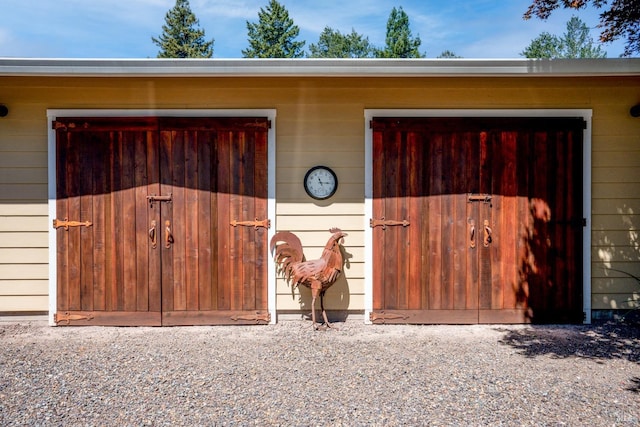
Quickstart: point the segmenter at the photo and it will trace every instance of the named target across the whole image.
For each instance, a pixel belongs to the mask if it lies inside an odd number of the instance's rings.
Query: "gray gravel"
[[[50,328],[43,322],[0,322],[0,426],[35,425],[98,426],[149,425],[273,425],[301,426],[328,425],[368,426],[419,425],[503,425],[636,426],[640,424],[640,327],[615,324],[584,326],[366,326],[355,320],[336,324],[339,330],[313,331],[309,322],[300,320],[265,326],[235,327],[117,328]]]

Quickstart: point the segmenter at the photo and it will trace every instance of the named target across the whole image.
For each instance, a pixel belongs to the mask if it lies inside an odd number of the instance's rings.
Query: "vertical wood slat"
[[[174,220],[173,213],[175,202],[169,203],[155,203],[160,208],[160,220],[158,224],[158,246],[161,252],[161,258],[160,265],[162,269],[161,278],[161,287],[162,311],[172,311],[175,309],[174,280],[174,244],[167,248],[165,246],[166,221],[169,221],[170,227],[173,227]],[[159,174],[160,182],[159,195],[167,195],[173,191],[173,137],[172,131],[165,130],[160,132],[159,151]]]
[[[372,146],[373,161],[372,198],[372,212],[373,218],[379,219],[385,216],[383,197],[384,196],[383,185],[386,167],[386,152],[384,149],[385,138],[382,131],[374,132]],[[374,262],[373,269],[373,305],[373,310],[381,310],[386,307],[384,281],[376,278],[384,277],[385,262]],[[372,232],[373,256],[373,260],[380,260],[385,258],[385,235],[383,231],[380,227],[375,227]]]
[[[240,144],[239,144],[241,160],[236,162],[243,165],[242,204],[242,220],[252,220],[258,217],[255,207],[255,182],[256,170],[255,152],[254,148],[256,143],[254,133],[249,131],[238,131]],[[243,270],[242,293],[242,310],[255,310],[257,281],[256,268],[256,240],[257,230],[250,227],[243,227],[244,231],[242,264],[244,271]]]
[[[397,161],[397,173],[395,193],[396,199],[396,213],[393,218],[400,220],[406,219],[408,215],[407,206],[409,201],[408,184],[410,181],[410,176],[408,172],[410,160],[407,155],[408,151],[408,142],[409,132],[402,132],[396,149]],[[395,293],[396,297],[396,309],[407,309],[408,305],[407,294],[410,259],[410,250],[408,237],[409,233],[407,228],[403,227],[394,227],[387,230],[387,233],[392,233],[396,236],[397,246],[397,251],[396,255],[399,265],[397,272],[397,284]]]
[[[149,204],[146,199],[146,194],[145,199],[140,203],[144,203],[147,210],[147,226],[146,231],[148,232],[153,220],[156,224],[156,237],[157,245],[154,249],[151,244],[147,243],[148,296],[148,306],[150,312],[160,312],[162,309],[162,297],[163,273],[161,264],[161,260],[163,256],[163,225],[161,213],[162,207],[160,203]],[[155,131],[149,131],[146,136],[147,143],[146,148],[147,185],[146,189],[147,195],[156,194],[161,194],[160,167],[161,136]]]
[[[267,218],[268,214],[267,199],[268,201],[268,175],[267,171],[268,157],[267,132],[263,131],[261,132],[256,132],[253,149],[249,149],[255,152],[254,166],[255,172],[254,197],[255,209],[255,215],[259,218]],[[256,277],[255,286],[255,310],[266,310],[268,307],[268,272],[267,264],[270,260],[268,258],[267,236],[268,232],[265,228],[261,228],[254,233],[255,237],[255,273]]]
[[[402,136],[400,132],[395,132],[392,137],[385,141],[385,148],[387,154],[385,172],[385,180],[383,184],[384,192],[384,210],[387,219],[398,219],[398,190],[399,180],[398,176],[399,164],[399,155],[398,153]],[[398,274],[402,260],[398,258],[398,236],[392,229],[382,231],[385,233],[385,247],[386,259],[389,264],[385,267],[384,281],[387,285],[385,287],[385,308],[398,309],[398,297],[397,293],[398,281]]]
[[[479,254],[479,284],[478,289],[479,293],[478,306],[481,309],[489,309],[491,306],[491,281],[492,275],[491,252],[491,247],[484,247],[483,243],[484,233],[484,221],[488,219],[491,226],[493,210],[491,205],[483,202],[479,208],[480,212],[477,228],[479,233],[477,246]],[[480,157],[479,184],[479,194],[491,194],[491,173],[492,167],[490,154],[492,145],[491,136],[486,132],[481,132],[479,141]]]
[[[122,261],[123,293],[122,295],[124,311],[136,311],[137,307],[136,291],[137,273],[136,263],[138,246],[136,227],[135,172],[135,141],[138,135],[132,132],[123,132],[122,137],[122,161],[121,188],[120,192],[122,195],[122,215],[119,221],[122,228],[122,234],[123,252]]]
[[[425,197],[421,196],[424,184],[423,169],[420,163],[423,141],[414,131],[407,134],[407,153],[406,151],[408,178],[408,213],[407,218],[411,224],[407,229],[408,237],[407,263],[409,272],[407,278],[407,308],[413,310],[421,309],[423,305],[422,295],[423,281],[422,269],[429,267],[424,265],[424,257],[422,240],[423,228],[423,208],[422,203]]]
[[[468,204],[467,195],[469,191],[469,183],[467,179],[467,170],[471,167],[464,133],[456,133],[451,141],[452,156],[454,167],[451,174],[453,193],[452,200],[454,204],[452,221],[453,229],[452,262],[453,260],[452,308],[457,310],[466,309],[467,303],[467,287],[466,278],[468,277],[467,268],[468,244],[468,230],[466,213]]]
[[[243,247],[242,242],[246,239],[244,227],[231,227],[227,226],[231,233],[229,243],[230,251],[229,255],[231,260],[231,274],[229,278],[230,288],[230,309],[235,310],[242,309],[244,270],[242,265],[243,255]],[[242,193],[244,172],[244,166],[240,161],[242,154],[240,135],[236,132],[230,131],[229,164],[230,176],[229,174],[230,186],[229,207],[230,219],[240,219],[243,217],[242,210]]]
[[[198,131],[184,131],[184,169],[183,173],[184,179],[184,219],[180,221],[184,228],[184,244],[185,250],[184,273],[185,301],[185,309],[191,311],[197,311],[199,307],[199,232],[199,196],[198,167],[199,163],[197,145]],[[176,229],[176,233],[180,233],[180,229]]]
[[[108,191],[108,166],[109,158],[108,154],[109,142],[108,136],[103,133],[94,133],[91,137],[91,154],[89,158],[93,166],[92,182],[93,196],[93,224],[92,228],[93,242],[93,295],[93,310],[102,311],[106,310],[107,276],[108,265],[107,260],[107,247],[108,243],[107,226],[108,217],[107,210],[109,205],[106,200]]]
[[[217,209],[218,220],[217,229],[218,253],[217,304],[218,310],[229,310],[231,307],[231,288],[232,278],[231,263],[232,235],[233,231],[229,225],[231,220],[230,203],[231,181],[230,159],[231,155],[230,148],[231,142],[229,132],[220,132],[218,135],[218,158],[217,181],[218,185],[217,200],[218,204]]]
[[[70,228],[66,232],[68,235],[68,275],[67,279],[68,283],[68,310],[81,310],[81,249],[80,228]],[[81,170],[80,163],[80,146],[78,138],[69,138],[67,157],[69,162],[66,165],[66,181],[67,207],[68,217],[71,221],[76,218],[80,218],[81,212],[80,201],[80,174]]]
[[[442,248],[443,194],[443,185],[442,181],[443,171],[443,140],[442,135],[433,135],[430,142],[429,149],[430,166],[428,207],[429,213],[428,219],[429,237],[429,264],[430,268],[428,282],[428,293],[429,309],[437,310],[442,308],[442,289],[440,285],[442,278],[442,261],[443,257]]]
[[[149,209],[146,199],[148,188],[147,140],[147,132],[136,132],[133,144],[134,165],[133,212],[135,219],[134,224],[135,240],[136,244],[135,251],[135,256],[133,256],[135,272],[135,282],[133,283],[135,298],[135,305],[131,311],[149,311],[149,264],[148,260],[150,247],[148,232],[149,228],[148,213]]]
[[[215,190],[213,184],[215,176],[212,172],[213,133],[201,131],[197,133],[196,147],[197,165],[197,213],[197,229],[198,275],[197,279],[198,287],[198,308],[202,310],[213,310],[215,306],[213,298],[213,293],[215,289],[215,276],[212,277],[214,264],[212,231],[217,224],[213,223],[212,210],[212,198]]]
[[[93,298],[93,271],[94,261],[93,257],[94,243],[94,230],[87,227],[81,227],[79,230],[81,246],[80,251],[80,304],[81,310],[94,311]],[[81,159],[79,171],[79,187],[80,213],[79,220],[95,222],[93,212],[93,174],[94,174],[91,148],[93,144],[82,143],[77,148]]]
[[[466,216],[465,220],[466,234],[465,250],[467,255],[466,257],[465,302],[466,300],[465,309],[471,310],[478,308],[479,264],[480,238],[482,225],[480,215],[480,208],[479,203],[470,203],[466,201]],[[467,194],[480,194],[480,185],[479,180],[480,160],[479,139],[475,133],[469,132],[465,132],[463,136],[465,143],[465,151],[467,159],[467,166],[465,170],[465,180],[467,184]],[[474,236],[475,248],[471,248],[471,227],[474,227]]]
[[[187,290],[185,269],[186,271],[186,227],[187,213],[185,189],[185,145],[186,131],[172,131],[172,163],[171,178],[172,210],[171,231],[174,241],[171,245],[170,250],[173,256],[173,261],[171,267],[173,271],[172,291],[174,300],[173,303],[173,310],[178,311],[185,311],[187,306],[186,298]]]

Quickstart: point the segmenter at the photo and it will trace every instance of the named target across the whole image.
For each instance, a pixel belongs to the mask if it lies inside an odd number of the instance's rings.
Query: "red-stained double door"
[[[373,122],[373,215],[371,222],[373,237],[373,309],[370,319],[375,323],[481,323],[582,322],[582,118],[375,118]]]
[[[57,310],[55,319],[58,324],[99,325],[265,324],[269,319],[267,308],[267,143],[268,120],[263,118],[143,118],[60,118],[53,123],[57,136],[56,149],[57,217],[54,223],[57,243]]]

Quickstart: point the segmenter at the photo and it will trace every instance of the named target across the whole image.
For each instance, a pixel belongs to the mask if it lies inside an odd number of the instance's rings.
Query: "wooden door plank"
[[[160,312],[162,309],[163,298],[162,289],[163,282],[161,261],[163,254],[163,237],[164,228],[163,219],[161,215],[161,203],[156,203],[152,204],[146,203],[147,209],[147,221],[149,229],[154,220],[156,225],[155,229],[157,246],[154,248],[148,244],[147,249],[148,289],[148,301],[149,311],[154,312]],[[160,135],[156,130],[148,131],[146,138],[146,153],[147,185],[145,199],[146,202],[146,196],[154,194],[161,195],[160,159],[161,143]]]
[[[451,148],[453,167],[451,171],[453,214],[452,223],[453,228],[452,249],[452,308],[457,309],[465,309],[467,305],[467,262],[468,227],[466,214],[468,201],[469,185],[467,178],[467,169],[470,168],[465,136],[464,132],[456,132],[451,139]]]
[[[418,256],[418,254],[412,254],[410,250],[409,227],[394,227],[388,232],[393,232],[397,239],[397,252],[396,256],[398,263],[396,289],[396,308],[401,309],[409,309],[408,293],[411,259],[412,256]],[[409,190],[412,178],[409,173],[410,165],[408,142],[410,132],[402,132],[398,144],[396,152],[397,158],[397,179],[395,193],[396,191],[397,213],[394,218],[401,221],[408,218],[409,212],[409,204],[411,197]]]
[[[108,220],[107,211],[109,204],[107,200],[109,175],[108,170],[108,153],[109,143],[108,134],[102,133],[94,133],[89,158],[93,166],[92,180],[93,194],[93,224],[92,228],[93,240],[93,300],[92,309],[98,311],[104,311],[106,307],[106,278],[108,266],[107,259],[107,246],[108,242],[107,227]]]
[[[198,276],[198,310],[211,310],[215,308],[213,293],[215,289],[215,280],[213,274],[215,259],[213,255],[213,248],[212,231],[217,224],[213,223],[212,210],[212,198],[215,186],[215,174],[211,173],[215,162],[212,157],[215,133],[200,131],[197,134],[197,190],[197,226]]]
[[[151,249],[149,244],[150,240],[149,233],[150,225],[148,217],[149,213],[148,203],[146,197],[148,193],[148,161],[147,156],[148,132],[136,132],[133,143],[134,147],[134,172],[133,207],[135,239],[136,243],[134,260],[135,264],[135,285],[134,289],[135,297],[135,306],[134,311],[149,311],[149,253]],[[156,228],[156,239],[157,237],[157,226]]]
[[[385,143],[386,156],[385,161],[385,181],[383,182],[384,194],[384,210],[387,219],[399,219],[398,199],[399,173],[399,150],[402,136],[400,132],[396,132]],[[385,250],[387,266],[383,278],[385,285],[385,307],[394,309],[398,308],[398,291],[399,279],[398,274],[402,260],[398,258],[398,235],[396,229],[389,227],[382,231],[385,235]]]
[[[135,141],[140,136],[132,132],[122,132],[122,166],[121,181],[122,189],[120,192],[122,196],[122,215],[119,219],[122,228],[123,244],[123,262],[122,266],[123,272],[123,311],[135,311],[137,308],[137,300],[136,296],[137,286],[137,270],[136,263],[138,246],[136,228],[135,165]]]
[[[186,139],[188,131],[172,131],[172,164],[171,177],[172,211],[171,232],[174,241],[171,244],[173,278],[172,284],[173,300],[173,310],[187,310],[186,259],[186,229],[187,213],[185,183],[185,149]]]
[[[479,235],[478,243],[479,255],[479,299],[478,304],[480,309],[489,309],[491,306],[491,281],[492,277],[491,252],[491,247],[485,247],[483,243],[484,227],[484,221],[488,220],[490,226],[492,222],[492,207],[488,204],[484,203],[479,206],[480,214],[478,227]],[[479,143],[480,155],[480,171],[479,179],[480,185],[479,192],[482,194],[491,194],[492,158],[490,154],[492,150],[492,146],[491,135],[486,132],[480,132],[480,139]]]
[[[386,140],[386,134],[381,131],[374,131],[372,153],[373,160],[372,171],[372,194],[373,198],[372,203],[372,218],[377,219],[385,217],[384,204],[384,178],[386,174],[385,169],[386,161],[385,156],[384,143]],[[385,234],[381,227],[375,227],[372,231],[373,257],[373,308],[376,310],[386,308],[384,284],[385,262],[376,262],[376,260],[386,260],[385,245]]]
[[[501,304],[500,308],[507,309],[515,309],[517,305],[516,291],[518,284],[518,246],[519,218],[517,194],[518,188],[517,176],[518,172],[518,151],[523,141],[523,132],[504,133],[503,144],[504,167],[501,178],[503,211],[501,231],[502,253],[502,265]]]
[[[243,257],[243,243],[246,238],[245,234],[246,230],[244,227],[231,227],[228,222],[227,227],[231,231],[229,245],[230,269],[231,273],[229,277],[230,310],[242,310],[243,292],[244,271],[242,263]],[[230,152],[229,159],[230,180],[229,213],[231,219],[242,220],[243,215],[242,210],[242,185],[245,173],[244,166],[240,161],[242,158],[241,138],[239,132],[230,132],[229,147]]]
[[[67,210],[69,220],[80,220],[81,211],[80,206],[80,151],[82,143],[81,138],[74,137],[69,139],[70,144],[68,146],[66,170],[66,182]],[[68,275],[67,279],[68,287],[68,304],[69,310],[81,310],[81,248],[80,229],[76,227],[71,227],[66,232],[68,235]]]
[[[443,258],[442,245],[443,198],[443,185],[442,181],[443,171],[443,144],[442,135],[436,134],[431,137],[428,153],[430,161],[429,192],[428,209],[429,213],[428,220],[429,235],[428,239],[429,245],[429,268],[430,266],[428,285],[428,308],[435,310],[443,308],[442,299],[442,262]]]
[[[424,217],[423,206],[424,197],[423,192],[425,188],[422,162],[423,139],[415,132],[409,132],[407,136],[407,148],[406,157],[408,161],[407,167],[408,175],[408,213],[407,218],[411,223],[407,230],[408,238],[408,245],[405,255],[409,271],[407,277],[407,308],[413,310],[421,309],[423,305],[422,297],[423,279],[422,269],[428,267],[423,264],[425,258],[422,238]]]
[[[94,166],[92,150],[95,135],[91,135],[76,148],[80,154],[79,176],[74,179],[79,179],[80,221],[90,221],[95,224],[93,212],[93,184]],[[79,230],[81,247],[80,248],[80,304],[81,310],[93,310],[94,264],[93,253],[94,255],[94,231],[93,227],[81,227]]]
[[[481,223],[479,202],[469,203],[467,200],[465,214],[466,240],[465,245],[466,255],[465,260],[466,264],[465,293],[466,309],[477,309],[479,295],[478,290],[479,282],[478,278],[479,274],[479,248],[481,232]],[[479,138],[477,132],[464,132],[462,136],[465,142],[466,163],[465,174],[464,176],[467,184],[467,190],[468,194],[480,194],[479,171],[480,166],[479,149]],[[474,243],[472,248],[472,238]]]
[[[162,312],[174,310],[174,301],[175,297],[174,284],[174,259],[173,246],[166,247],[166,232],[167,222],[171,231],[174,231],[173,226],[174,219],[173,210],[175,204],[173,201],[170,203],[155,203],[159,206],[160,212],[159,234],[158,239],[161,252],[161,286]],[[174,151],[173,146],[173,132],[170,130],[161,130],[159,144],[159,161],[160,195],[167,195],[173,191],[173,168],[174,162],[173,155]]]
[[[255,156],[255,183],[254,194],[255,214],[259,219],[268,217],[268,154],[267,133],[265,129],[260,131],[256,131],[253,149]],[[266,310],[268,307],[268,272],[267,263],[271,261],[268,256],[268,245],[267,241],[268,230],[264,228],[260,228],[254,232],[255,252],[255,306],[255,310]]]
[[[244,170],[242,184],[242,218],[248,220],[252,220],[258,217],[255,207],[256,193],[256,157],[254,148],[256,143],[255,132],[249,131],[239,131],[239,144],[241,156],[238,163],[244,164]],[[248,227],[244,227],[243,233],[244,237],[242,241],[243,245],[242,266],[243,264],[242,299],[241,310],[252,310],[256,308],[257,273],[256,256],[256,239],[257,233],[255,229]]]
[[[108,311],[124,311],[124,285],[123,268],[125,255],[124,251],[122,215],[123,209],[121,176],[122,178],[122,136],[121,132],[110,132],[111,141],[110,158],[111,162],[110,169],[111,173],[110,178],[110,198],[111,206],[110,221],[111,225],[110,230],[110,245],[112,266],[111,271],[110,282],[107,284],[109,289],[108,293],[107,306]]]
[[[233,235],[230,225],[230,210],[231,176],[230,161],[231,153],[230,148],[231,140],[228,132],[219,132],[217,145],[218,155],[217,184],[217,242],[218,251],[217,306],[219,310],[229,310],[231,307],[231,278],[232,274],[231,267],[231,252]]]
[[[199,237],[199,196],[198,167],[199,163],[197,145],[198,131],[184,131],[184,146],[184,199],[185,207],[184,212],[185,216],[184,220],[180,221],[184,224],[184,243],[185,251],[184,274],[185,300],[185,309],[191,311],[199,309]],[[180,232],[177,228],[176,232]]]

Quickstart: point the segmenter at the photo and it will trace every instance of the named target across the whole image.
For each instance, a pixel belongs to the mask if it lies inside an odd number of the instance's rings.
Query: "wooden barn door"
[[[582,121],[574,119],[406,119],[390,118],[373,120],[373,215],[372,219],[374,276],[372,322],[379,323],[484,323],[581,322],[581,220],[582,192],[581,173]]]
[[[56,120],[57,138],[57,218],[54,224],[57,235],[57,304],[56,323],[61,324],[141,325],[219,324],[263,323],[268,321],[266,262],[266,222],[253,226],[231,225],[235,216],[243,224],[246,219],[266,218],[267,121],[263,119],[68,118]]]

